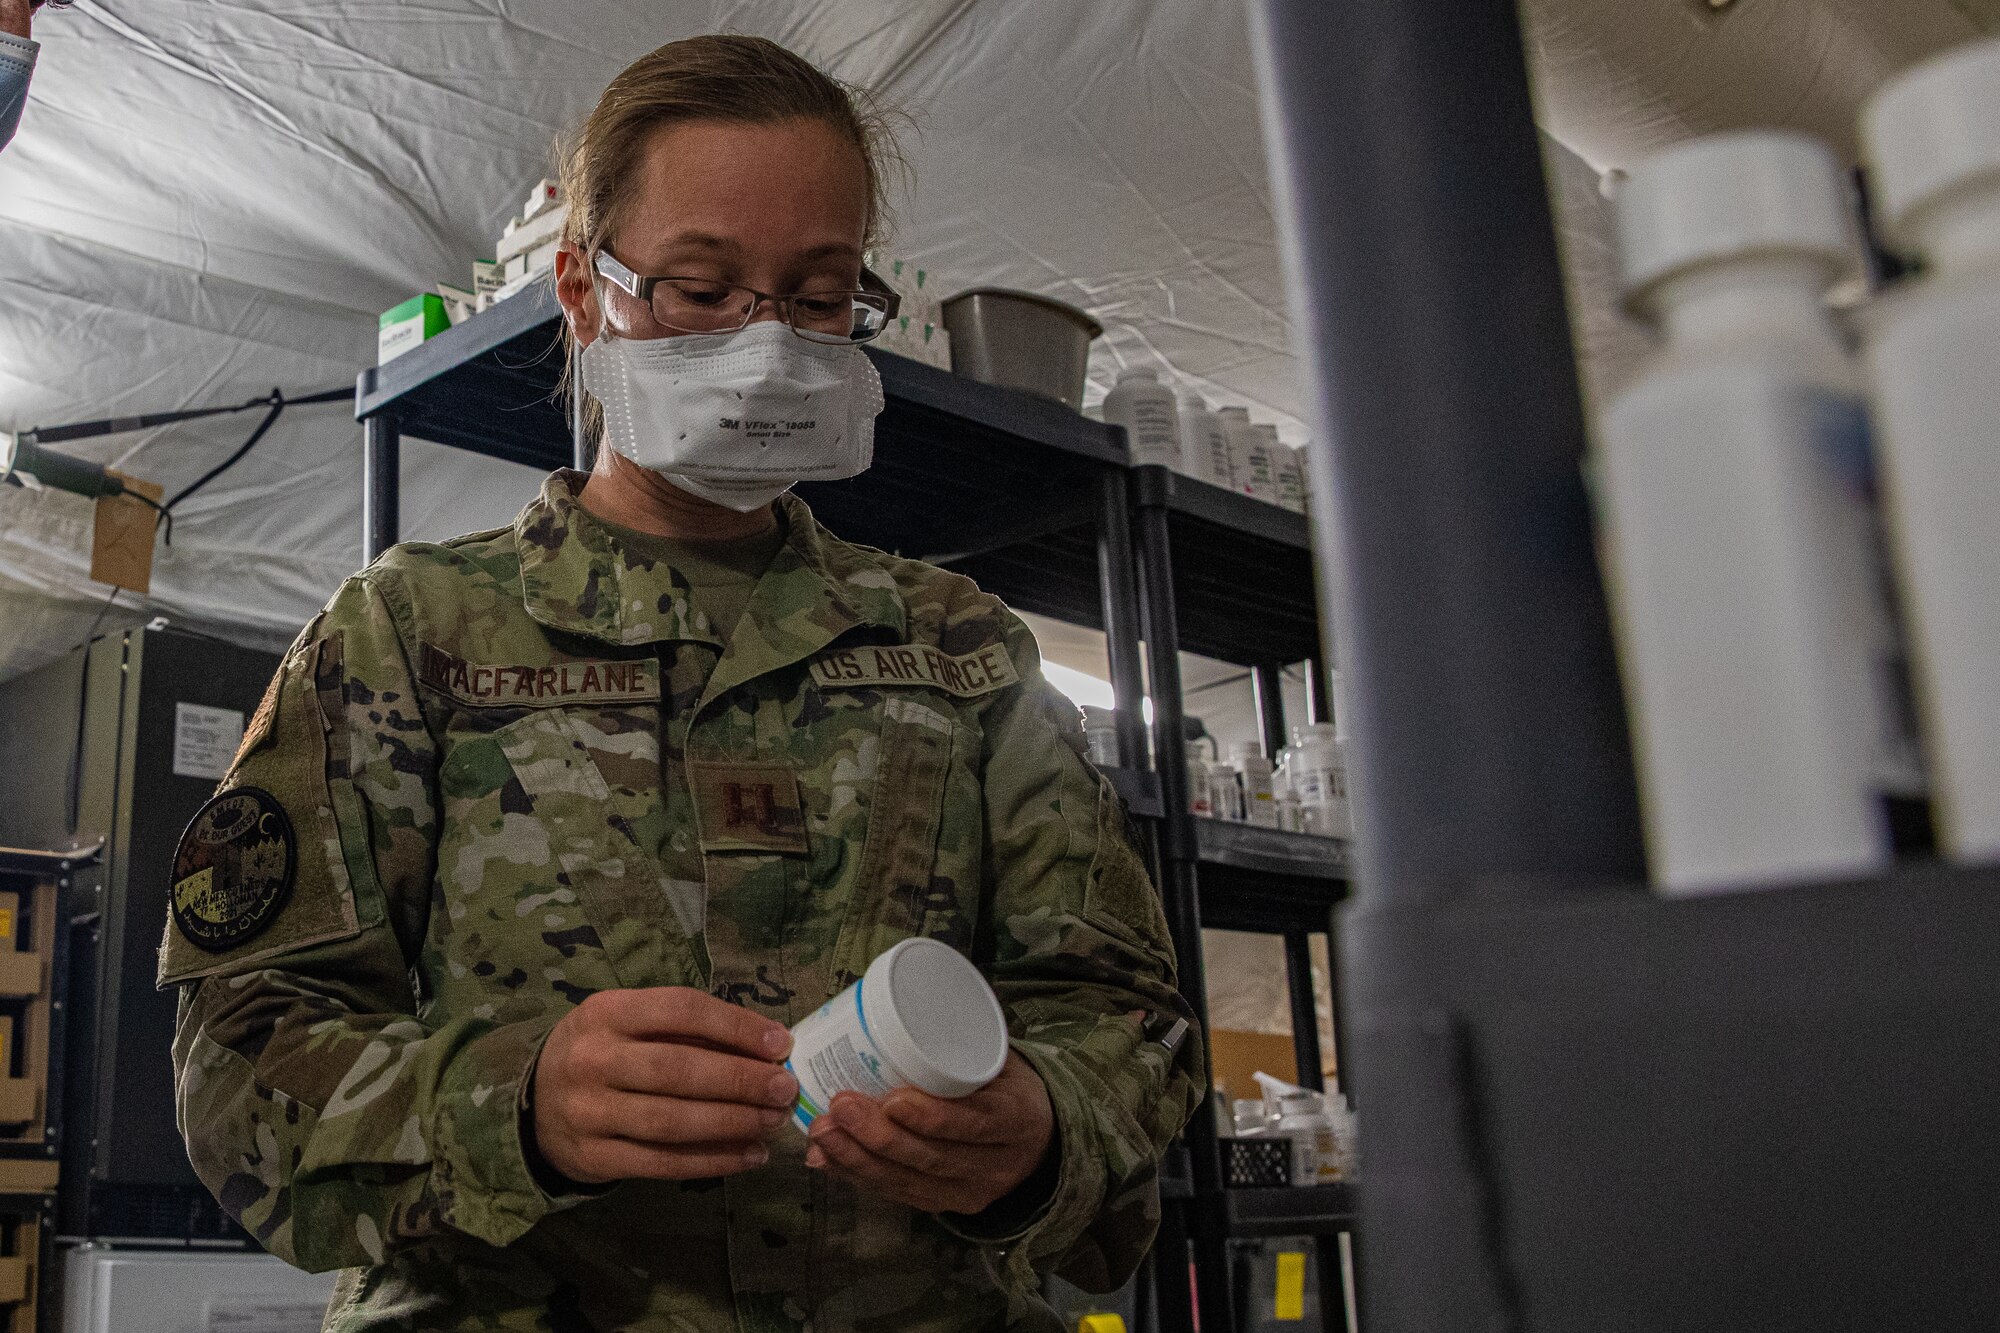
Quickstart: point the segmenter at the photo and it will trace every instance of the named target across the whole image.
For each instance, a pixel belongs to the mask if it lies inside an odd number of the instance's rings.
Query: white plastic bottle
[[[1272,777],[1277,828],[1287,832],[1303,832],[1303,810],[1301,801],[1286,765],[1282,762]]]
[[[1305,833],[1328,837],[1349,837],[1353,833],[1342,741],[1335,723],[1314,723],[1295,727],[1290,766],[1302,813]]]
[[[1187,749],[1187,767],[1190,791],[1189,795],[1190,813],[1197,818],[1217,818],[1213,785],[1210,775],[1210,766],[1202,755],[1198,744],[1190,744]]]
[[[980,1089],[998,1076],[1008,1052],[1007,1026],[989,983],[965,957],[941,941],[920,937],[901,941],[874,959],[862,978],[793,1027],[793,1048],[785,1067],[797,1077],[800,1088],[792,1120],[803,1130],[825,1111],[840,1091],[856,1091],[878,1099],[897,1086],[913,1086],[940,1098],[962,1098]]]
[[[1217,409],[1216,414],[1224,429],[1228,458],[1227,482],[1222,481],[1219,468],[1216,483],[1242,494],[1247,481],[1245,456],[1252,439],[1253,425],[1245,408],[1231,406]]]
[[[1877,417],[1884,503],[1910,636],[1916,690],[1932,780],[1933,813],[1941,849],[1956,860],[2000,860],[2000,212],[2000,41],[1985,41],[1929,61],[1885,86],[1863,111],[1862,138],[1886,241],[1925,263],[1924,275],[1886,296],[1865,320],[1864,346]]]
[[[1276,426],[1266,423],[1256,423],[1253,428],[1259,453],[1253,456],[1253,470],[1259,462],[1263,468],[1261,474],[1253,474],[1251,494],[1255,498],[1274,505],[1280,504],[1282,500],[1280,472],[1284,457],[1292,452],[1281,442]]]
[[[1299,449],[1281,444],[1274,455],[1274,473],[1277,491],[1276,503],[1287,509],[1299,513],[1306,512],[1306,486],[1302,453]]]
[[[1228,485],[1228,446],[1227,435],[1218,416],[1198,394],[1182,395],[1179,405],[1179,427],[1181,451],[1180,471],[1191,477],[1216,484]]]
[[[1245,813],[1243,817],[1249,823],[1264,827],[1278,827],[1278,821],[1273,764],[1263,754],[1261,741],[1235,742],[1231,747],[1231,762],[1241,778]]]
[[[1104,421],[1125,428],[1131,464],[1177,466],[1181,457],[1175,392],[1160,383],[1155,372],[1140,367],[1122,370],[1103,404]]]
[[[1876,671],[1886,637],[1866,497],[1867,422],[1854,377],[1824,303],[1826,289],[1858,259],[1837,161],[1818,140],[1784,132],[1722,134],[1666,150],[1634,166],[1616,201],[1627,306],[1664,336],[1641,378],[1610,405],[1599,430],[1598,496],[1608,540],[1609,580],[1628,695],[1652,873],[1661,892],[1683,894],[1878,871],[1889,863],[1890,847],[1872,772],[1875,741],[1887,730]]]

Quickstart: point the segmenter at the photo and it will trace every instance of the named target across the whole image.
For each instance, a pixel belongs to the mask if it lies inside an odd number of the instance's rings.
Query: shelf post
[[[1341,1008],[1354,1067],[1341,1080],[1365,1100],[1365,1325],[1376,1333],[1515,1327],[1524,1320],[1493,1225],[1463,1030],[1442,996],[1426,934],[1441,908],[1483,884],[1529,878],[1594,886],[1641,882],[1643,866],[1633,768],[1583,477],[1584,427],[1566,307],[1515,0],[1249,0],[1250,27],[1311,443],[1323,639],[1340,646],[1356,816],[1356,899],[1342,920]]]
[[[364,419],[363,500],[363,564],[370,564],[399,538],[399,496],[400,488],[398,423],[393,411],[384,410]]]
[[[1140,610],[1132,542],[1129,491],[1123,470],[1107,469],[1101,479],[1097,520],[1097,555],[1102,615],[1106,633],[1109,669],[1115,698],[1115,720],[1120,765],[1136,768],[1146,767],[1147,746],[1142,706],[1145,687],[1140,655]]]
[[[1252,681],[1254,701],[1259,720],[1260,732],[1266,758],[1275,763],[1279,754],[1287,745],[1288,737],[1284,713],[1281,666],[1259,663],[1252,668]]]
[[[1308,721],[1314,724],[1330,723],[1335,721],[1328,677],[1320,659],[1314,658],[1305,663],[1306,694]]]
[[[1163,805],[1160,888],[1177,958],[1179,987],[1206,1032],[1208,1021],[1197,875],[1197,842],[1190,809],[1178,627],[1173,588],[1171,542],[1167,501],[1174,483],[1167,467],[1153,464],[1133,469],[1133,492],[1142,628],[1153,718],[1153,740]],[[1185,1202],[1193,1247],[1201,1328],[1227,1333],[1235,1327],[1219,1153],[1214,1122],[1204,1090],[1204,1102],[1185,1131],[1195,1197]]]
[[[1301,1086],[1317,1090],[1324,1089],[1323,1062],[1319,1039],[1318,1008],[1313,976],[1309,931],[1295,927],[1286,930],[1283,935],[1289,1004],[1298,1079]]]

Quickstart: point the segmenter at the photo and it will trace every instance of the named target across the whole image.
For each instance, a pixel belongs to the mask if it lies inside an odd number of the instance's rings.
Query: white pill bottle
[[[801,1085],[792,1116],[802,1130],[827,1110],[836,1094],[849,1090],[878,1100],[897,1087],[912,1086],[938,1097],[957,1098],[975,1093],[999,1075],[1008,1053],[1008,1035],[999,1002],[983,976],[958,951],[935,939],[912,938],[892,946],[872,962],[861,979],[792,1028],[793,1050],[785,1066]]]
[[[1103,403],[1104,421],[1124,428],[1130,464],[1178,466],[1182,458],[1176,393],[1160,383],[1154,371],[1132,367],[1121,371]]]
[[[1827,147],[1803,134],[1754,132],[1717,135],[1668,149],[1635,165],[1616,200],[1622,280],[1629,309],[1663,336],[1642,377],[1610,404],[1598,430],[1597,500],[1607,539],[1608,578],[1628,696],[1650,865],[1660,891],[1681,894],[1880,871],[1890,862],[1890,842],[1873,769],[1876,741],[1889,730],[1878,672],[1888,632],[1868,502],[1868,424],[1857,377],[1824,302],[1828,288],[1858,265],[1859,251],[1839,165]]]
[[[1873,390],[1886,516],[1910,638],[1914,681],[1933,786],[1933,811],[1941,849],[1955,860],[2000,860],[2000,212],[2000,41],[1986,41],[1931,60],[1886,85],[1863,111],[1862,140],[1884,238],[1890,246],[1924,263],[1924,275],[1890,292],[1864,319],[1864,354]]]

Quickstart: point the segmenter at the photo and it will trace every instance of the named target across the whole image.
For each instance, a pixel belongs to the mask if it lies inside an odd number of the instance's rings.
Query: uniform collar
[[[514,524],[525,608],[533,619],[550,628],[629,646],[674,640],[721,644],[705,616],[690,603],[688,581],[670,567],[628,552],[576,501],[585,475],[565,468],[548,476],[538,497],[524,508]],[[892,631],[899,643],[907,634],[907,610],[891,576],[866,554],[835,539],[818,524],[805,503],[789,493],[778,500],[788,537],[755,589],[733,638],[711,679],[709,695],[813,654],[853,628],[872,625]]]

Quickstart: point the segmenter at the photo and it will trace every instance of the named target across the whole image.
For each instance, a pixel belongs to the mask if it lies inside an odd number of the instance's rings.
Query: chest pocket
[[[972,765],[978,741],[953,715],[920,699],[897,696],[885,699],[877,770],[864,844],[855,879],[855,893],[836,952],[836,968],[857,977],[872,959],[898,941],[917,934],[939,938],[964,950],[971,942],[979,890],[977,849],[983,838]]]
[[[549,856],[560,869],[585,919],[576,938],[602,946],[612,971],[623,986],[705,985],[706,968],[698,951],[700,885],[682,885],[668,878],[648,830],[640,827],[641,808],[653,802],[661,781],[654,709],[637,706],[618,710],[539,709],[508,724],[493,735],[547,840]]]

